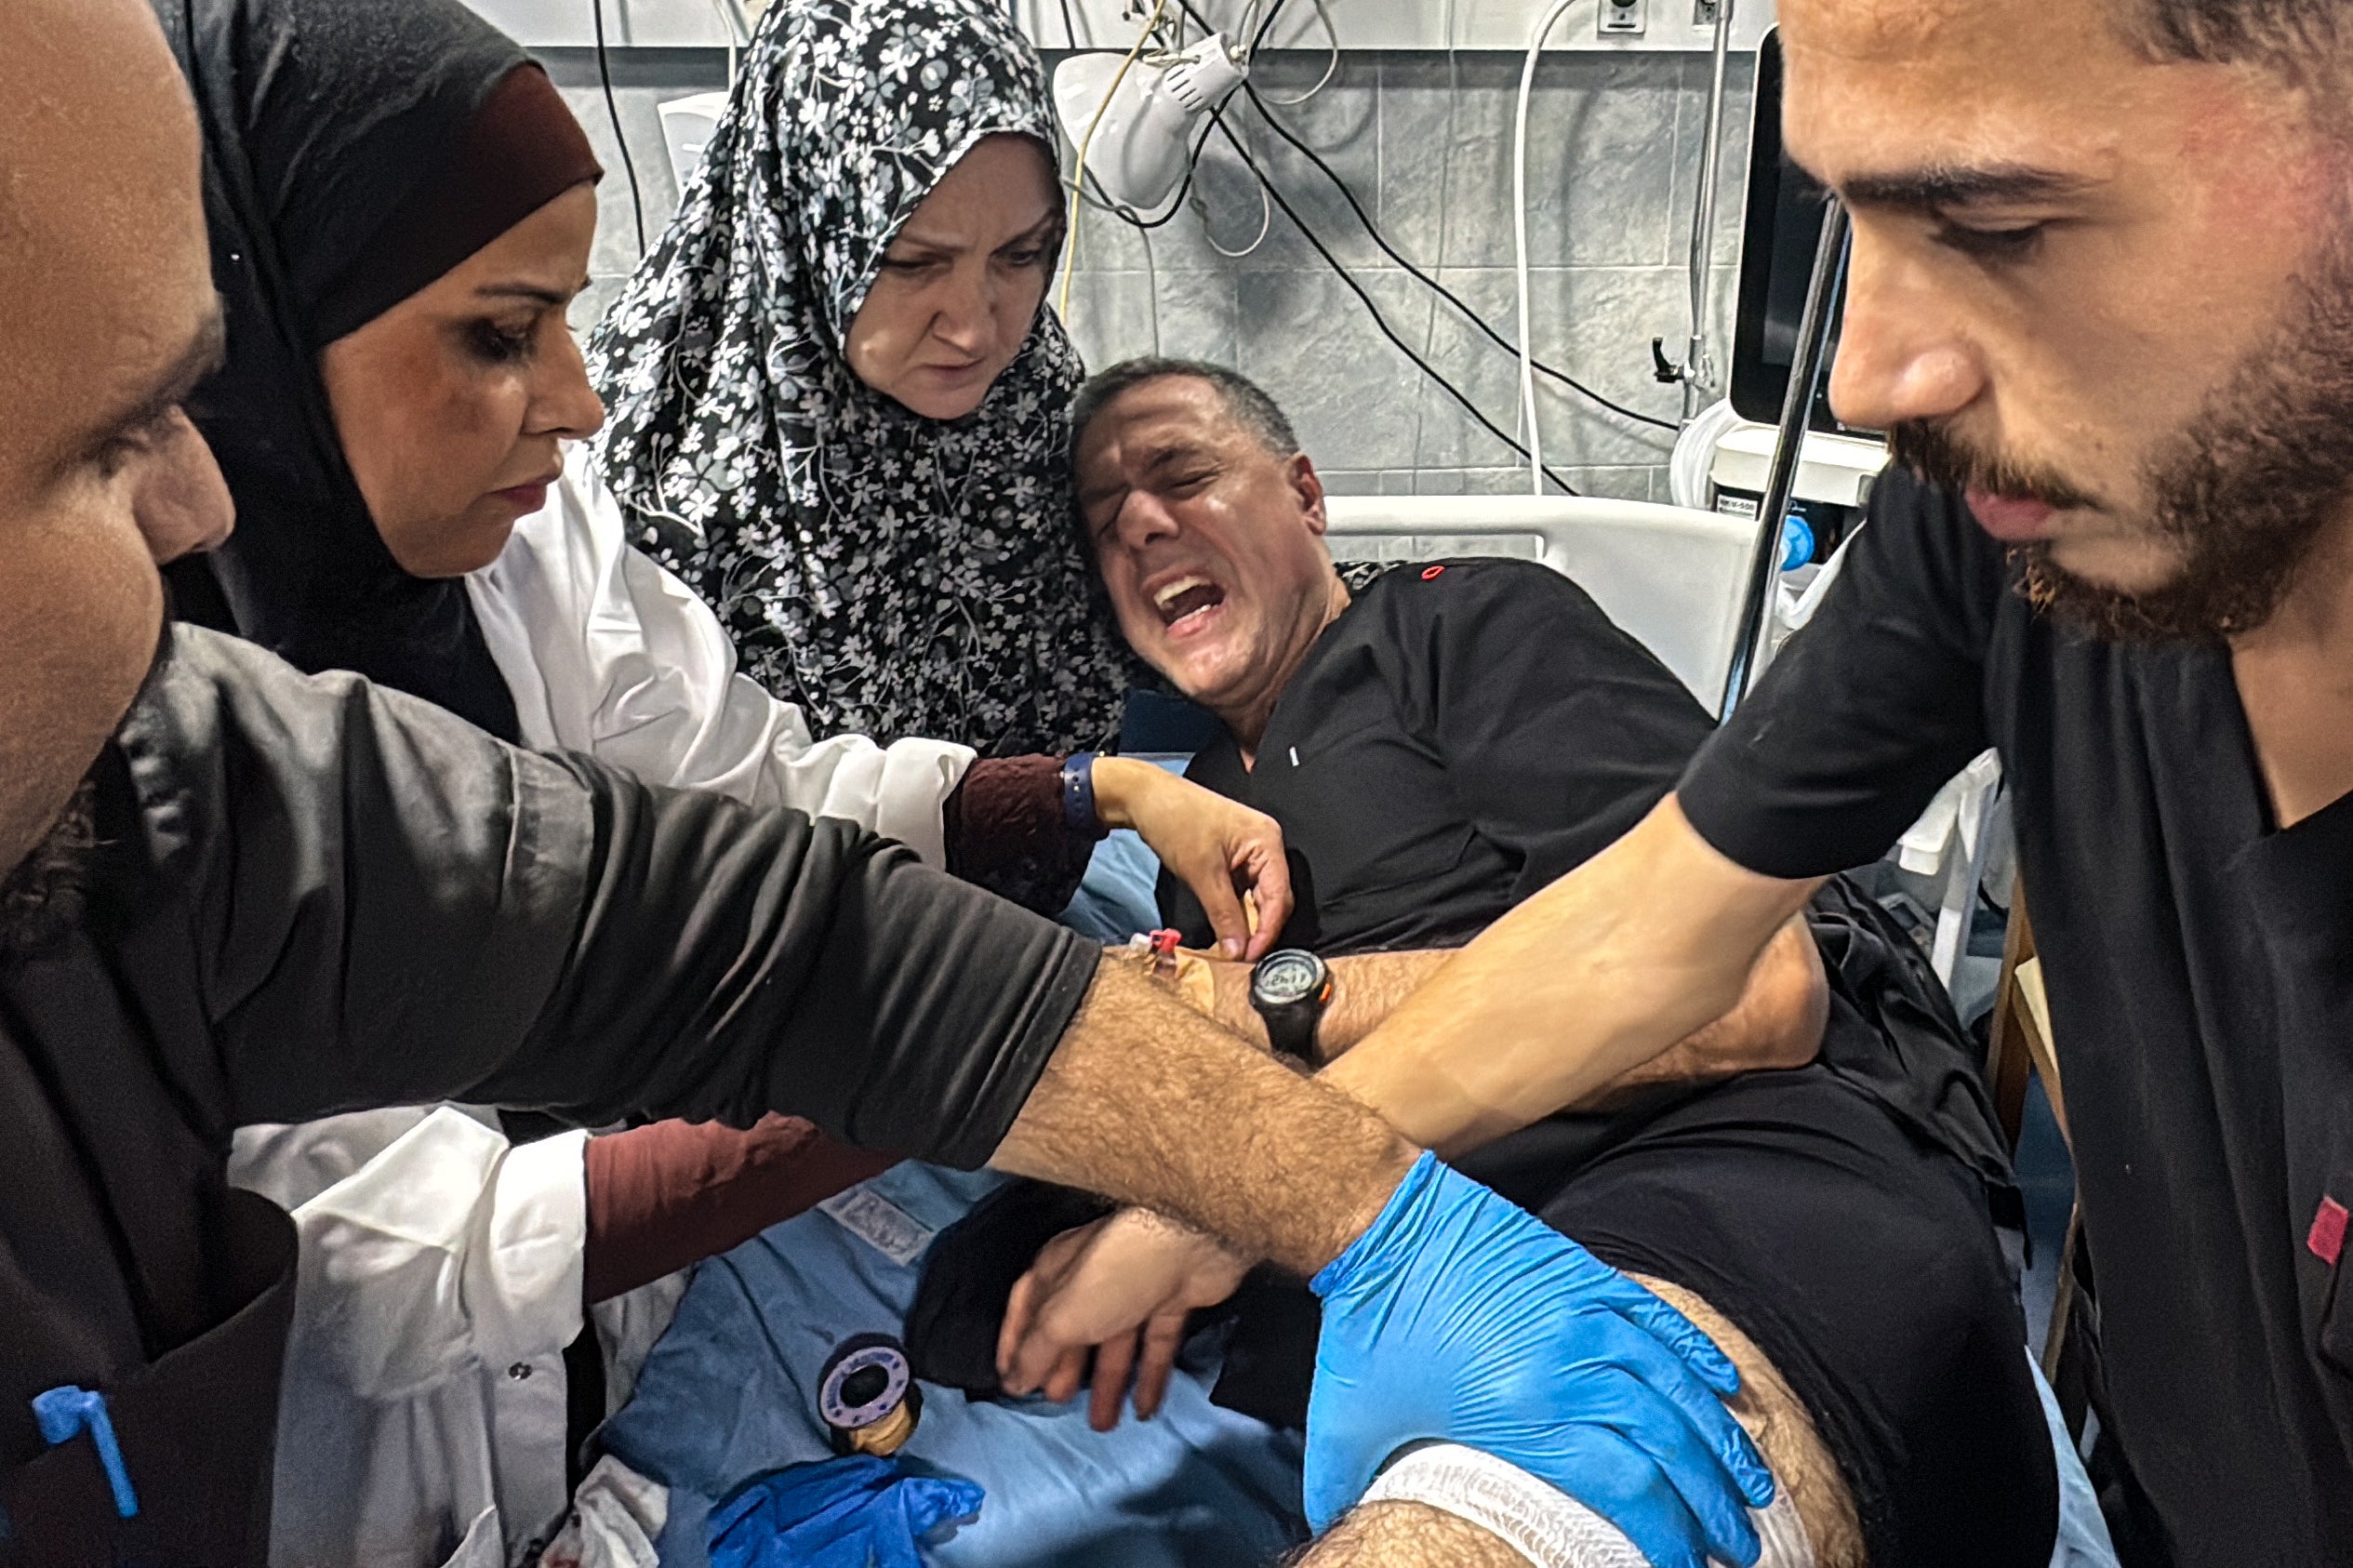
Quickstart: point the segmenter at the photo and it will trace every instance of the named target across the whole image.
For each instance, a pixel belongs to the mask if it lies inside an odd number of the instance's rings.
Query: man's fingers
[[[1745,1519],[1733,1541],[1713,1541],[1658,1465],[1621,1433],[1609,1428],[1578,1426],[1564,1433],[1562,1452],[1554,1457],[1557,1472],[1545,1478],[1617,1527],[1654,1568],[1709,1568],[1709,1557],[1745,1566],[1755,1562],[1760,1546]]]
[[[1012,1288],[997,1341],[996,1364],[1001,1379],[1009,1393],[1027,1393],[1029,1389],[1015,1387],[1017,1354],[1028,1333],[1040,1287],[1034,1270],[1023,1274]]]
[[[1231,880],[1222,865],[1214,875],[1192,882],[1192,887],[1216,934],[1219,955],[1230,960],[1241,960],[1249,947],[1250,934],[1240,898],[1231,886]]]
[[[1135,1362],[1137,1335],[1123,1332],[1097,1347],[1089,1417],[1091,1428],[1098,1432],[1109,1432],[1116,1428]]]
[[[1737,1367],[1724,1351],[1682,1311],[1634,1280],[1628,1279],[1610,1296],[1611,1304],[1683,1361],[1704,1382],[1726,1398],[1738,1391],[1740,1381]]]
[[[1042,1383],[1042,1392],[1050,1402],[1064,1403],[1075,1397],[1084,1379],[1088,1352],[1085,1347],[1078,1347],[1061,1352]]]
[[[1248,855],[1243,868],[1253,876],[1251,890],[1256,908],[1257,921],[1255,932],[1251,934],[1244,956],[1253,961],[1264,956],[1285,925],[1294,906],[1289,870],[1279,829],[1274,829],[1272,840],[1260,852]]]
[[[1004,1386],[1010,1394],[1024,1395],[1043,1389],[1059,1402],[1072,1396],[1087,1348],[1056,1328],[1054,1313],[1044,1287],[1040,1286],[1038,1303],[1013,1349],[1010,1369],[1003,1375]],[[1052,1393],[1054,1382],[1068,1371],[1068,1384],[1059,1394]]]
[[[1157,1315],[1147,1323],[1142,1333],[1142,1349],[1136,1372],[1134,1402],[1138,1419],[1150,1420],[1162,1405],[1172,1376],[1176,1359],[1183,1342],[1187,1315],[1181,1311]]]

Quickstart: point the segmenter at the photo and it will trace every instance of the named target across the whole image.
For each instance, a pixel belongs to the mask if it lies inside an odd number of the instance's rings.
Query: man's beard
[[[2353,495],[2353,219],[2341,217],[2318,262],[2294,286],[2295,300],[2280,328],[2211,396],[2196,419],[2159,447],[2147,471],[2153,509],[2147,535],[2174,551],[2182,566],[2169,581],[2153,589],[2130,592],[2092,581],[2059,565],[2048,542],[2030,543],[2015,551],[2025,569],[2020,590],[2038,609],[2107,641],[2209,643],[2260,628],[2272,618]],[[2039,499],[2063,511],[2091,504],[2063,479],[1974,454],[1940,421],[1899,424],[1891,433],[1894,456],[1934,484]]]
[[[86,777],[47,834],[22,860],[0,878],[0,959],[34,956],[50,947],[81,921],[87,864],[97,844],[97,793],[94,782]]]
[[[105,762],[104,754],[91,764],[60,815],[42,840],[16,866],[0,874],[0,963],[14,957],[35,957],[82,923],[90,864],[100,846],[97,777]],[[128,708],[133,711],[157,687],[171,666],[177,647],[172,618],[167,615],[161,626],[150,665]]]

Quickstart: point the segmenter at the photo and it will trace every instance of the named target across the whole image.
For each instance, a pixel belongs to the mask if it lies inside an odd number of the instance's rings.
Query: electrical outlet
[[[1721,11],[1721,0],[1694,0],[1693,24],[1695,28],[1712,29],[1718,24]]]
[[[1621,36],[1639,36],[1646,31],[1646,0],[1602,0],[1598,20],[1598,31],[1602,35]]]

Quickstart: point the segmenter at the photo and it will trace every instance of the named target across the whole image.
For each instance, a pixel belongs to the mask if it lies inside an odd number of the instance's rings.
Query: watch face
[[[1284,1006],[1310,999],[1324,981],[1324,965],[1311,954],[1296,950],[1285,950],[1270,955],[1257,965],[1253,977],[1254,999],[1261,1005],[1270,1007]]]

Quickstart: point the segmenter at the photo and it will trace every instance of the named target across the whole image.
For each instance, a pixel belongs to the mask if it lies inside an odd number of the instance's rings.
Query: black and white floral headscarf
[[[673,220],[588,343],[589,365],[611,415],[600,449],[605,479],[643,529],[641,542],[719,609],[751,675],[806,711],[816,732],[958,739],[993,755],[1085,749],[1114,731],[1128,664],[1095,607],[1096,582],[1069,520],[1068,409],[1084,370],[1050,308],[975,414],[951,423],[923,418],[861,382],[844,360],[845,335],[893,236],[955,163],[987,134],[1013,131],[1054,146],[1042,67],[1000,0],[779,0],[764,20],[727,108]]]

